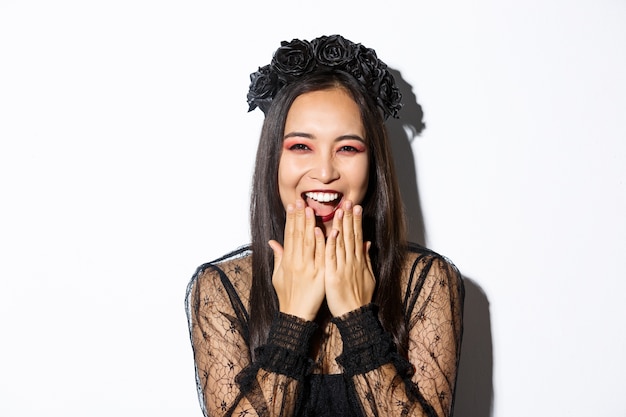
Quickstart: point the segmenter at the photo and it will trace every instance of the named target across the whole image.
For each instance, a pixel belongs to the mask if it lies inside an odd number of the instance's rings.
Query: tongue
[[[306,204],[313,209],[316,216],[320,217],[324,217],[329,215],[335,211],[336,207],[336,201],[330,202],[319,202],[310,198],[306,198]]]

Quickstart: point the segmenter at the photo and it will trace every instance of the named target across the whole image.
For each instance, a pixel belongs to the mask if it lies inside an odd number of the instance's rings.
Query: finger
[[[347,201],[344,207],[344,216],[342,224],[343,226],[343,239],[345,247],[345,251],[347,256],[352,256],[355,252],[354,230],[354,226],[353,205],[351,201]]]
[[[365,251],[366,257],[367,267],[374,282],[376,281],[376,279],[372,265],[370,254],[370,249],[372,245],[372,241],[367,241],[365,245]]]
[[[345,246],[343,240],[343,219],[345,215],[345,211],[343,207],[338,209],[335,213],[335,217],[333,219],[333,229],[337,229],[338,233],[338,238],[336,244],[337,250],[343,251]]]
[[[357,260],[361,261],[363,258],[363,251],[368,252],[363,243],[363,235],[362,226],[363,210],[362,206],[356,205],[353,210],[353,221],[354,239],[355,251]]]
[[[315,245],[315,265],[318,270],[322,270],[325,264],[325,253],[326,247],[325,249],[326,244],[324,234],[320,227],[314,227]]]
[[[270,240],[268,243],[272,250],[274,255],[274,270],[275,272],[278,267],[282,259],[283,253],[284,252],[283,248],[278,241],[274,240]]]
[[[288,253],[292,253],[293,244],[295,227],[295,206],[292,204],[288,204],[286,210],[286,219],[284,237],[284,247],[287,248]]]
[[[337,255],[336,251],[337,237],[339,235],[339,231],[333,227],[330,232],[326,240],[325,245],[325,264],[326,268],[330,267],[333,270],[335,270],[337,266]]]
[[[304,245],[304,247],[307,255],[315,256],[316,250],[316,244],[317,238],[315,230],[316,226],[316,221],[314,211],[309,207],[305,207],[304,211],[305,217]]]
[[[343,209],[339,209],[335,215],[335,218],[333,222],[333,228],[337,230],[337,235],[335,241],[335,255],[337,259],[337,266],[338,268],[345,264],[346,260],[346,246],[344,240],[343,220],[345,215],[345,211]]]
[[[293,239],[294,251],[294,255],[300,256],[304,256],[304,242],[306,222],[305,210],[305,205],[303,200],[297,199],[295,205],[295,219]]]

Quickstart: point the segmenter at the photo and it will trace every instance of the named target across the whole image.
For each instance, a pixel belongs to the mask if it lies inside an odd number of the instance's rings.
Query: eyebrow
[[[301,137],[309,139],[314,140],[316,139],[314,135],[308,133],[300,132],[290,132],[283,137],[283,140],[293,137]],[[366,144],[365,140],[358,135],[354,134],[345,134],[347,135],[342,135],[338,137],[334,140],[336,142],[346,140],[356,140]]]

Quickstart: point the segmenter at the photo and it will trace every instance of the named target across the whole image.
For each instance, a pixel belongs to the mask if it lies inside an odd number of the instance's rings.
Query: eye
[[[289,146],[288,149],[294,151],[303,151],[310,150],[310,148],[306,145],[302,143],[296,143]]]
[[[343,145],[345,146],[341,146],[338,150],[338,152],[347,153],[356,153],[363,152],[364,148],[348,145]]]

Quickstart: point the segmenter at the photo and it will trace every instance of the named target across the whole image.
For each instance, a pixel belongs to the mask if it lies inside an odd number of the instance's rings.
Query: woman
[[[309,41],[295,39],[281,44],[270,63],[252,74],[248,102],[251,110],[259,107],[265,114],[256,160],[251,203],[251,244],[198,268],[187,288],[186,304],[200,400],[205,416],[392,416],[451,416],[462,332],[463,283],[457,269],[442,256],[406,241],[402,206],[384,122],[400,110],[400,96],[392,76],[373,50],[334,34]]]

